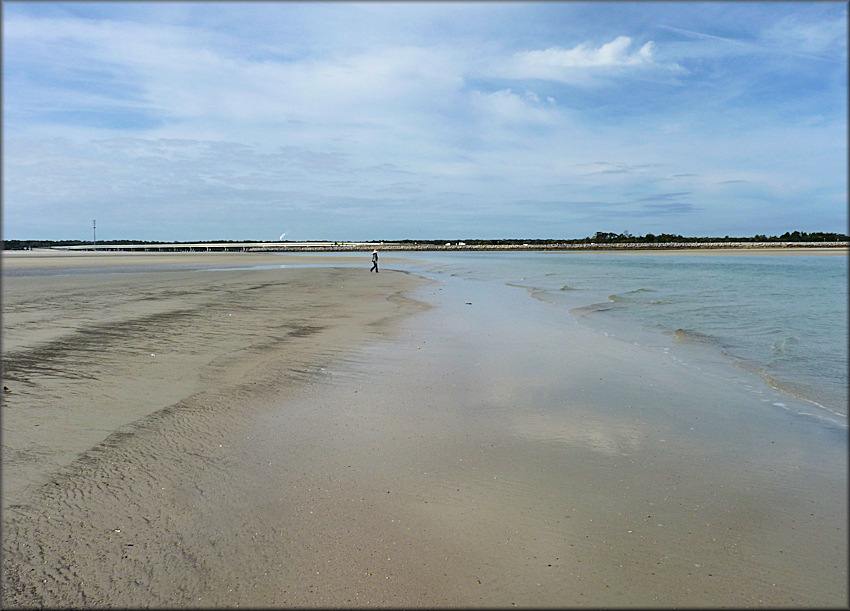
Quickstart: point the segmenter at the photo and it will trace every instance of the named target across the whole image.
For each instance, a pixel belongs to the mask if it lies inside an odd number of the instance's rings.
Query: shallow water
[[[415,253],[420,262],[403,267],[435,277],[459,277],[470,281],[503,283],[527,291],[530,297],[558,306],[581,323],[608,336],[669,352],[686,365],[701,368],[733,364],[740,373],[742,383],[758,387],[765,383],[782,394],[770,399],[777,407],[811,415],[846,427],[848,407],[847,257],[843,256],[727,255],[651,255],[583,253]]]

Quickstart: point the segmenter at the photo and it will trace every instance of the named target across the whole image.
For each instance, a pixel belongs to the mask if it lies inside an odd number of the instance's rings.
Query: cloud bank
[[[6,239],[68,239],[85,237],[95,217],[101,239],[277,239],[284,227],[289,239],[383,239],[461,237],[581,237],[601,231],[736,235],[846,229],[846,6],[826,3],[704,4],[681,3],[587,4],[393,4],[327,3],[45,4],[10,3],[3,7],[4,163],[3,228]]]

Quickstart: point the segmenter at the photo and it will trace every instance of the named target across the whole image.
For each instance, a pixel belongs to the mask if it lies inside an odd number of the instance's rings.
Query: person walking
[[[377,250],[373,250],[372,255],[372,267],[369,272],[374,271],[378,274],[378,254]]]

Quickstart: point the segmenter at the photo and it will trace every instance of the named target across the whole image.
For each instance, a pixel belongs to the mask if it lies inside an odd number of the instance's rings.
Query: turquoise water
[[[553,304],[582,324],[606,335],[670,352],[682,361],[697,366],[712,360],[733,365],[745,375],[756,376],[791,399],[804,402],[817,414],[846,427],[848,407],[848,279],[847,256],[835,256],[648,254],[465,252],[443,253],[406,253],[420,263],[392,267],[425,273],[435,278],[445,275],[481,282],[502,282],[528,292],[529,296]],[[774,403],[787,408],[785,401]]]

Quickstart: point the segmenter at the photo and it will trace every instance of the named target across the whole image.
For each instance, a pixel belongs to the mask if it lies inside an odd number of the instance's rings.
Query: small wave
[[[538,287],[506,282],[505,285],[526,290],[530,297],[544,303],[554,303],[554,300],[549,297],[547,290]]]
[[[653,293],[657,291],[645,288],[640,288],[629,291],[622,294],[622,297],[630,297],[635,295],[639,295],[645,293]]]
[[[558,303],[556,296],[556,293],[570,291],[579,290],[564,284],[560,289],[547,289],[535,286],[509,282],[505,282],[506,286],[523,289],[533,298],[544,303]]]
[[[574,315],[578,316],[592,313],[601,312],[607,311],[612,309],[611,304],[609,303],[597,303],[571,309],[570,312]]]
[[[762,366],[736,358],[732,363],[738,368],[758,376],[772,388],[779,391],[788,396],[818,408],[818,413],[808,414],[821,420],[827,419],[829,421],[846,427],[848,418],[846,413],[831,408],[811,398],[811,394],[805,386],[776,378],[768,374]],[[787,409],[787,405],[775,401],[773,405]]]
[[[652,293],[657,291],[650,289],[642,288],[632,290],[621,294],[617,294],[609,295],[608,298],[611,301],[617,303],[634,299],[634,296],[639,295],[643,293]]]
[[[679,328],[672,332],[672,336],[678,343],[687,344],[694,343],[711,344],[715,345],[719,343],[719,339],[713,336],[696,331]]]
[[[809,398],[807,390],[803,385],[793,383],[779,379],[767,374],[764,370],[760,370],[759,374],[769,386],[786,394],[797,399],[804,401],[832,413],[838,414],[838,413]]]

